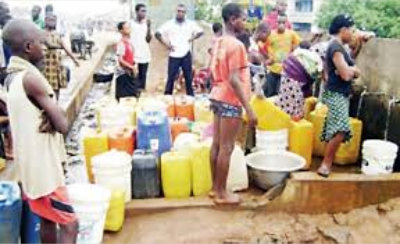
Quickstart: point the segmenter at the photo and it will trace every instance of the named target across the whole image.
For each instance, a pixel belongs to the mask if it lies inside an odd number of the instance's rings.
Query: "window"
[[[293,28],[295,31],[302,32],[310,32],[311,30],[311,24],[309,23],[293,23]]]
[[[312,12],[313,10],[313,0],[296,0],[295,3],[295,8],[296,12]]]

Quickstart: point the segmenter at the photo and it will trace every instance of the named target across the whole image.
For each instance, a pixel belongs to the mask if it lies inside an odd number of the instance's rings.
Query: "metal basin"
[[[302,169],[306,164],[306,160],[300,156],[296,154],[289,152],[285,151],[277,152],[272,152],[260,151],[258,152],[252,153],[246,156],[246,161],[248,168],[250,181],[258,187],[264,190],[267,190],[274,186],[283,182],[287,177],[288,179],[290,173]]]

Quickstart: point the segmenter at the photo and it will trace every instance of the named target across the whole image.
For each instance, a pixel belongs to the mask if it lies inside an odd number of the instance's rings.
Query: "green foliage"
[[[400,38],[400,0],[326,0],[323,4],[317,18],[318,26],[328,29],[332,20],[337,14],[346,13],[351,15],[354,19],[357,27],[366,30],[375,32],[376,35],[380,37],[391,38]]]

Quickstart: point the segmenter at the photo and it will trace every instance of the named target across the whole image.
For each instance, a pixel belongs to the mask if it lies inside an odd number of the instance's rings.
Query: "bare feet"
[[[215,198],[216,194],[217,193],[213,190],[212,190],[208,193],[208,197],[211,198]]]
[[[317,172],[320,176],[324,177],[328,177],[331,171],[331,167],[326,165],[324,162],[323,162],[319,168]]]
[[[240,203],[240,199],[239,195],[232,193],[228,192],[224,192],[226,193],[216,195],[214,199],[214,202],[218,205],[236,205]]]

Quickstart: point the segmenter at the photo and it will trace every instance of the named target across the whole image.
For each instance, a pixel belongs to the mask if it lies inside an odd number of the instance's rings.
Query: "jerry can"
[[[315,97],[309,97],[305,99],[304,110],[304,119],[309,120],[310,120],[310,114],[315,108],[318,101],[319,100]]]
[[[208,144],[203,142],[204,143],[199,143],[192,145],[190,149],[191,153],[191,166],[192,178],[193,196],[203,196],[208,194],[212,187],[212,179],[210,159],[210,152],[211,148]]]
[[[111,197],[108,210],[107,209],[106,219],[105,223],[104,230],[116,232],[121,230],[124,222],[125,212],[125,191],[119,189],[117,189],[111,191]]]
[[[354,118],[350,118],[350,126],[352,131],[352,135],[353,135],[349,142],[345,143],[341,143],[341,144],[335,156],[334,162],[335,164],[344,165],[357,163],[359,156],[361,145],[362,132],[362,128],[363,126],[362,121],[359,120]]]
[[[190,96],[184,95],[179,95],[181,96],[176,96],[175,99],[176,117],[182,118],[186,118],[191,121],[194,121],[194,98]]]
[[[22,207],[21,192],[19,187],[16,182],[4,181],[0,181],[0,239],[0,243],[19,243],[19,239],[21,220]]]
[[[227,188],[232,191],[239,191],[247,189],[249,185],[247,168],[245,156],[243,151],[239,145],[235,145],[234,149],[231,155],[230,161],[230,165],[227,180]]]
[[[311,165],[312,161],[313,139],[313,124],[304,119],[297,122],[293,121],[290,122],[289,137],[289,151],[297,154],[303,157],[306,161],[306,165],[303,169],[309,169]]]
[[[148,150],[147,151],[139,149],[135,151],[133,155],[131,176],[132,182],[132,198],[139,198],[139,199],[160,197],[161,191],[160,168],[159,161],[156,154],[152,151]]]
[[[116,128],[114,129],[109,132],[108,136],[109,150],[113,149],[126,152],[131,155],[132,155],[134,150],[135,144],[134,129],[135,128],[131,127],[126,126],[128,127],[124,127]]]
[[[273,131],[285,129],[288,129],[290,124],[291,119],[289,115],[275,105],[272,101],[265,98],[261,98],[256,96],[253,96],[250,101],[250,105],[256,115],[258,122],[257,129],[262,130]]]
[[[168,117],[172,118],[176,117],[175,99],[172,95],[161,95],[157,97],[157,98],[164,103],[165,103],[167,111]]]
[[[210,108],[210,102],[209,100],[204,98],[199,98],[201,99],[197,99],[194,104],[194,111],[195,121],[198,122],[212,123],[213,121],[213,113]]]
[[[189,121],[185,118],[176,118],[171,121],[171,131],[172,141],[174,142],[177,136],[182,133],[186,133],[190,132],[189,123]]]
[[[92,167],[92,157],[108,151],[109,146],[108,145],[108,138],[106,133],[105,132],[101,132],[97,130],[88,128],[83,128],[82,130],[83,146],[87,172],[88,178],[90,182],[94,183],[94,179]]]
[[[161,155],[161,175],[163,191],[166,198],[185,198],[190,197],[191,191],[191,184],[192,180],[191,173],[191,159],[190,155],[186,152],[181,152],[176,151],[172,152],[167,152]]]

